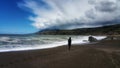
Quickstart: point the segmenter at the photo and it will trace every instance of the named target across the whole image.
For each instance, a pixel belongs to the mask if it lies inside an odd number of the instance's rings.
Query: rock
[[[92,36],[89,36],[88,41],[91,42],[97,42],[98,40]]]

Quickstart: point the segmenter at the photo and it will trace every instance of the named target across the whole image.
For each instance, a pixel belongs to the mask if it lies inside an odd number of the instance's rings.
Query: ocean
[[[29,50],[42,49],[57,47],[59,46],[66,45],[67,43],[68,38],[71,37],[72,39],[72,44],[84,44],[89,43],[88,38],[89,36],[74,35],[35,35],[21,36],[11,36],[7,35],[9,36],[0,36],[0,52],[3,52],[16,51]],[[106,38],[106,36],[93,36],[99,40]]]

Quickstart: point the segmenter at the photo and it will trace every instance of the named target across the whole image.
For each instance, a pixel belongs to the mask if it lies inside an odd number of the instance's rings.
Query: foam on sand
[[[16,38],[12,39],[8,37],[2,37],[0,41],[3,42],[7,43],[8,44],[2,45],[0,47],[0,52],[16,51],[30,50],[43,49],[56,47],[60,46],[67,45],[67,42],[68,36],[63,36],[65,37],[59,36],[53,38],[51,35],[50,37],[46,38],[42,37],[42,39],[40,38],[34,37],[30,39],[29,38],[22,40],[24,39]],[[71,36],[72,38],[72,44],[82,44],[89,43],[88,38],[90,36]],[[94,36],[96,39],[101,40],[107,37],[105,36]]]

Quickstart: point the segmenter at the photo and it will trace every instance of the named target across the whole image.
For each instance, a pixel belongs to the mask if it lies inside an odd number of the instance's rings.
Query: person
[[[71,48],[71,41],[72,43],[71,37],[69,37],[68,42],[68,50],[72,49]]]

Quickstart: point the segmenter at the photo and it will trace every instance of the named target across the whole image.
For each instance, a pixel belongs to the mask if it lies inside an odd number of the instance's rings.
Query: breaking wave
[[[82,44],[89,43],[88,38],[90,36],[82,36],[68,35],[35,35],[33,36],[0,36],[0,52],[14,51],[29,50],[41,49],[50,48],[56,47],[64,45],[68,44],[67,43],[67,41],[68,37],[72,37],[72,44]],[[97,39],[100,40],[106,38],[106,36],[93,36]]]

